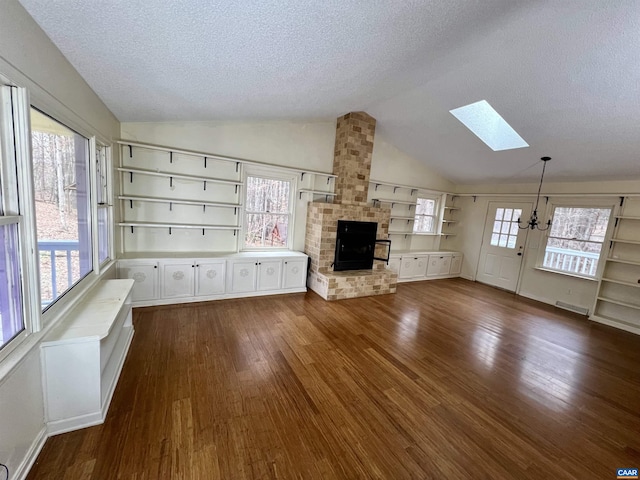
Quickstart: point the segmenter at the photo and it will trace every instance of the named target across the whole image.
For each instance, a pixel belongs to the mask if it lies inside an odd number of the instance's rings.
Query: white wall
[[[116,119],[23,8],[17,0],[1,0],[0,5],[0,73],[30,92],[32,104],[85,135],[96,134],[104,141],[109,141],[119,136],[119,124]],[[0,462],[7,464],[11,473],[9,478],[19,478],[17,474],[24,474],[28,463],[33,460],[44,434],[44,412],[41,383],[39,341],[42,335],[37,332],[19,349],[4,359],[0,365]]]
[[[121,135],[123,139],[223,155],[280,166],[328,172],[332,172],[335,137],[335,121],[321,122],[175,122],[153,123],[121,123]],[[418,186],[428,189],[451,191],[455,186],[435,173],[423,164],[405,154],[377,135],[375,139],[372,161],[371,178],[386,182]],[[303,250],[306,215],[306,202],[310,199],[303,196],[301,200],[296,198],[295,223],[293,249]],[[415,248],[434,248],[435,237],[417,239],[412,241],[425,243]],[[160,235],[145,233],[145,239],[151,239],[150,249],[159,251],[163,248],[153,246],[153,237],[164,238]],[[132,242],[127,239],[127,246]]]
[[[475,198],[468,196],[457,197],[456,203],[462,208],[459,214],[460,222],[457,226],[458,235],[447,244],[448,249],[458,249],[464,253],[462,276],[474,280],[479,259],[485,222],[488,206],[491,201],[507,202],[511,201],[532,203],[536,200],[533,195],[539,186],[534,184],[522,185],[502,185],[489,186],[459,186],[457,191],[478,193],[489,192],[504,195],[498,196],[479,196]],[[543,271],[535,269],[539,258],[540,249],[544,249],[545,234],[537,230],[528,234],[523,263],[523,268],[517,292],[521,295],[551,304],[561,301],[584,308],[592,309],[597,291],[597,282]],[[640,193],[640,181],[623,181],[625,182],[545,183],[543,190],[549,197],[549,207],[542,201],[544,205],[538,215],[547,220],[552,205],[564,203],[583,204],[601,204],[614,205],[618,200],[617,195],[623,193]],[[516,192],[527,196],[512,195],[506,196],[507,192]],[[612,196],[593,196],[598,193],[612,193]]]

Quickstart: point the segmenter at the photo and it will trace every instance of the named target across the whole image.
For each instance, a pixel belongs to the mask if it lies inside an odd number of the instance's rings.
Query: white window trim
[[[292,250],[294,231],[295,233],[295,200],[297,193],[297,175],[283,169],[264,167],[250,166],[243,169],[243,174],[244,190],[242,196],[242,226],[240,232],[241,238],[239,239],[240,251],[275,251],[273,252]],[[287,229],[287,245],[284,247],[249,247],[245,245],[246,231],[246,216],[249,212],[246,209],[247,179],[250,176],[258,177],[290,182],[289,201],[289,211],[288,213],[289,221]],[[264,212],[255,212],[259,214]]]
[[[546,272],[586,280],[597,281],[601,278],[604,268],[606,262],[602,261],[607,258],[607,246],[610,241],[613,232],[614,218],[618,211],[618,204],[610,199],[591,199],[578,198],[574,199],[564,199],[561,201],[548,203],[544,218],[550,218],[553,222],[553,216],[556,208],[608,208],[612,210],[602,246],[595,275],[591,276],[549,268],[544,266],[544,259],[551,228],[544,231],[540,241],[540,246],[536,260],[535,269]]]

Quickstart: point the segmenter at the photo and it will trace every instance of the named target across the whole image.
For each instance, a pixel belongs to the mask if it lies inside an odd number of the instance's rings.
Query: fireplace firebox
[[[334,271],[354,270],[363,269],[371,269],[373,265],[375,246],[376,242],[377,222],[348,221],[338,220],[337,234],[334,267]]]

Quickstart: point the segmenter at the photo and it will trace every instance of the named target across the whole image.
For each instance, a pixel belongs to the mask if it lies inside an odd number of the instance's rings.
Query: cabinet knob
[[[157,269],[158,268],[157,265],[153,265],[155,266],[153,267]]]
[[[287,262],[286,260],[284,263],[285,265],[289,263]]]

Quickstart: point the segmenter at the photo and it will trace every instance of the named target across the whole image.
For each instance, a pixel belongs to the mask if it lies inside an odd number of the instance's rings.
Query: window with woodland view
[[[36,217],[37,241],[38,245],[42,308],[45,309],[92,270],[92,252],[90,222],[88,151],[89,143],[87,139],[37,110],[31,109],[33,177]]]
[[[413,233],[436,233],[437,217],[437,200],[433,198],[418,198],[415,210],[415,216],[413,228]]]
[[[590,277],[595,277],[603,243],[606,235],[611,212],[611,208],[556,207],[554,210],[552,224],[548,234],[543,263],[543,267],[559,271]]]
[[[288,245],[288,237],[291,214],[291,182],[287,180],[248,175],[246,182],[245,225],[245,237],[244,246],[250,248],[272,247],[285,249]]]

